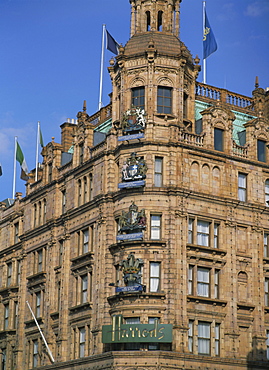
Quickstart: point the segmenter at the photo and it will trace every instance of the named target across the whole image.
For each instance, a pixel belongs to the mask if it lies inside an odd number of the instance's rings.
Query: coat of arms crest
[[[132,153],[130,158],[127,159],[124,163],[122,167],[122,181],[131,181],[144,179],[146,177],[147,167],[145,160],[141,157],[136,157],[136,153]]]
[[[142,230],[146,228],[146,221],[145,210],[138,211],[138,207],[132,202],[128,212],[122,211],[122,213],[120,217],[119,218],[119,231],[120,233],[131,232]]]
[[[134,107],[124,113],[122,120],[122,128],[123,132],[127,133],[139,131],[143,131],[145,127],[146,121],[145,115],[146,116],[145,110],[138,107]]]

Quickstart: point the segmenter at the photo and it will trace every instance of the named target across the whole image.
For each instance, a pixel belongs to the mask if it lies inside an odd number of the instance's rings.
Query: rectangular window
[[[266,338],[267,336],[266,343],[266,357],[268,361],[269,359],[269,330],[266,330]]]
[[[215,356],[220,356],[220,324],[216,323],[215,326]]]
[[[190,353],[193,353],[193,327],[194,323],[193,320],[190,320],[189,322],[188,339],[188,348]]]
[[[258,161],[266,162],[266,142],[262,140],[257,140],[257,155]]]
[[[35,305],[36,311],[35,309],[36,316],[37,318],[41,317],[41,291],[40,291],[36,293],[35,296],[36,303]]]
[[[39,356],[38,351],[38,340],[34,340],[33,343],[33,366],[34,368],[38,366],[38,362],[39,362],[38,360]]]
[[[83,236],[83,251],[82,249],[83,254],[88,252],[89,250],[89,230],[87,229],[82,232]]]
[[[197,295],[200,296],[205,297],[209,297],[210,295],[210,269],[206,268],[198,267],[197,270]]]
[[[240,201],[245,202],[246,202],[247,198],[247,175],[242,173],[238,173],[238,197]]]
[[[16,281],[17,285],[19,285],[21,280],[21,261],[17,261],[17,272]]]
[[[172,112],[172,88],[170,87],[164,87],[160,86],[158,87],[157,98],[157,112],[163,114],[171,114]]]
[[[198,354],[205,355],[210,355],[210,323],[204,322],[198,322]]]
[[[219,248],[219,237],[220,223],[213,221],[207,221],[194,219],[190,218],[188,222],[188,244],[196,244],[200,246],[215,248]]]
[[[217,299],[219,298],[219,275],[220,271],[216,269],[214,273],[214,298]]]
[[[12,262],[11,262],[7,264],[7,286],[9,287],[11,285],[12,281]]]
[[[4,307],[4,330],[7,330],[9,326],[9,304],[5,304]]]
[[[138,87],[132,88],[132,106],[141,108],[142,109],[146,108],[145,107],[145,88],[143,85],[142,87]]]
[[[162,187],[163,183],[163,158],[161,157],[155,157],[154,172],[154,185],[157,187]]]
[[[81,276],[81,303],[86,303],[88,300],[88,274],[86,274]]]
[[[188,294],[191,295],[193,294],[193,276],[194,266],[191,266],[190,264],[188,271]]]
[[[215,223],[214,224],[214,248],[219,248],[219,224]]]
[[[59,266],[61,266],[63,262],[63,254],[64,246],[64,242],[65,241],[61,240],[59,242],[59,251],[58,260]]]
[[[268,208],[269,206],[269,180],[268,178],[265,182],[265,204]]]
[[[193,242],[193,227],[194,221],[193,219],[189,219],[188,222],[188,243],[192,244]]]
[[[199,221],[198,219],[197,224],[197,244],[199,245],[208,247],[210,238],[209,237],[209,229],[210,223],[205,221]]]
[[[41,249],[37,251],[37,272],[42,272],[43,270],[43,249]]]
[[[7,370],[6,364],[7,358],[6,348],[1,348],[2,356],[1,364],[2,366],[1,370]]]
[[[265,278],[264,288],[265,294],[265,306],[267,306],[268,308],[269,304],[269,278]]]
[[[150,262],[150,292],[159,292],[160,290],[160,262]]]
[[[269,238],[269,234],[265,233],[264,236],[264,257],[268,258],[269,256],[269,244],[268,242]]]
[[[161,238],[161,215],[151,215],[151,239],[154,240],[160,240]]]
[[[85,357],[86,338],[86,332],[85,328],[79,328],[79,357],[82,358],[80,357]]]
[[[14,309],[13,324],[13,328],[16,329],[17,329],[18,325],[18,303],[16,300],[14,303]]]
[[[224,135],[224,131],[223,130],[218,128],[214,128],[214,149],[218,151],[223,151],[223,144],[224,140],[223,139]]]

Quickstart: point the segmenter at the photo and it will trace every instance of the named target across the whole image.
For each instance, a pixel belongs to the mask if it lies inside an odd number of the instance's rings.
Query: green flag
[[[25,180],[26,182],[28,179],[28,170],[26,162],[22,151],[18,142],[16,142],[16,160],[20,163],[21,169],[21,179]]]

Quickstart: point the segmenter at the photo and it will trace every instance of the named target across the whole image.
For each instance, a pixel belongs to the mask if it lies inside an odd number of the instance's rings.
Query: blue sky
[[[45,144],[55,137],[55,142],[60,142],[60,125],[68,118],[75,118],[78,111],[82,109],[83,101],[87,99],[87,109],[89,114],[94,113],[98,107],[102,24],[106,24],[109,31],[119,43],[125,44],[129,40],[130,24],[130,5],[128,0],[0,0],[0,160],[4,172],[0,179],[0,201],[12,196],[14,136],[18,136],[18,140],[25,156],[29,169],[35,168],[35,147],[37,123],[39,120]],[[218,50],[207,59],[207,83],[222,88],[250,96],[254,87],[255,75],[259,76],[260,86],[264,88],[269,87],[269,0],[207,0],[207,14],[218,44]],[[194,56],[202,57],[202,0],[183,0],[181,6],[181,28],[180,37]],[[111,90],[110,79],[106,71],[110,59],[113,55],[107,51],[105,55],[105,68],[103,102],[105,106],[109,101],[108,95]],[[19,167],[17,166],[16,191],[20,191],[25,195],[24,182],[19,179]],[[202,72],[197,80],[202,82]]]

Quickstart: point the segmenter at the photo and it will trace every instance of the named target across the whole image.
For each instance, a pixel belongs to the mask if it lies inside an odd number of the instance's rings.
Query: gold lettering
[[[163,334],[164,327],[160,327],[158,331],[159,335],[160,334],[162,335],[158,337],[158,340],[160,340],[164,338],[164,332]]]
[[[129,336],[129,335],[126,329],[122,329],[122,333],[121,337],[124,338],[124,337],[128,338]]]
[[[113,316],[112,319],[112,342],[116,341],[115,340],[116,325],[116,316]]]
[[[141,332],[139,328],[137,326],[135,330],[138,332],[138,336],[140,339],[141,335]]]
[[[131,327],[129,328],[131,332],[131,335],[134,339],[135,335],[135,330]]]
[[[207,36],[210,32],[210,28],[208,27],[207,26],[204,30],[203,42],[204,41],[206,41],[207,37]]]
[[[146,338],[147,337],[148,337],[149,332],[147,331],[149,330],[145,329],[142,331],[142,337]]]

